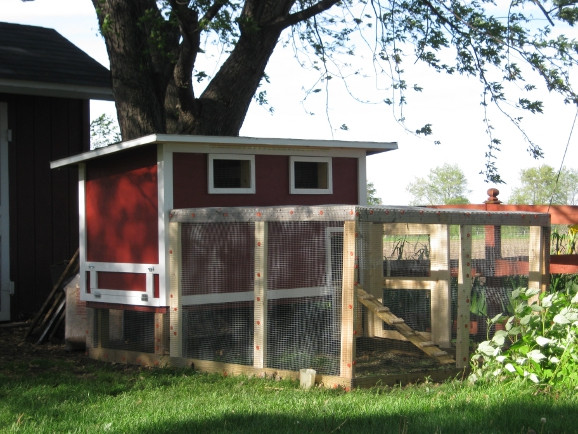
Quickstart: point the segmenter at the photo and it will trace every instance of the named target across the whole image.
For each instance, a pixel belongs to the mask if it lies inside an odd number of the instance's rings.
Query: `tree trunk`
[[[216,17],[221,9],[227,7],[226,2],[217,0],[207,9],[204,17],[199,17],[196,9],[176,0],[168,0],[173,8],[168,19],[163,18],[155,0],[93,0],[110,59],[113,87],[118,118],[123,140],[128,140],[145,135],[156,133],[237,136],[239,132],[268,62],[283,30],[287,27],[330,8],[339,0],[323,0],[304,11],[293,15],[289,13],[296,0],[246,0],[239,20],[240,35],[228,58],[199,97],[194,94],[192,79],[193,67],[200,49],[201,22],[205,23]]]
[[[155,0],[115,0],[109,1],[93,0],[102,33],[104,37],[110,61],[110,67],[117,114],[123,140],[127,140],[149,134],[167,132],[164,107],[164,102],[168,83],[172,76],[173,64],[170,60],[178,45],[178,34],[173,32],[160,15]],[[164,47],[155,46],[156,41],[150,39],[152,27],[160,24],[164,29]]]

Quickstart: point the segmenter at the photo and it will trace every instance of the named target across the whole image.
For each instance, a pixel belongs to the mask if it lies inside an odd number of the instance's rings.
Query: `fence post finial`
[[[499,190],[495,188],[491,188],[487,190],[488,197],[484,203],[487,204],[498,204],[502,203],[497,197],[499,194]]]

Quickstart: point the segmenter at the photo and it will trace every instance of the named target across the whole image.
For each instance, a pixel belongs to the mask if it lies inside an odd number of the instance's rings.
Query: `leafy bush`
[[[489,320],[490,324],[505,324],[505,330],[497,330],[492,338],[481,343],[472,357],[470,381],[474,382],[485,381],[504,381],[518,379],[544,385],[578,388],[578,345],[576,340],[578,329],[578,285],[567,286],[565,291],[541,293],[536,289],[517,289],[512,292],[512,301],[514,308],[514,315],[506,318],[501,314]]]

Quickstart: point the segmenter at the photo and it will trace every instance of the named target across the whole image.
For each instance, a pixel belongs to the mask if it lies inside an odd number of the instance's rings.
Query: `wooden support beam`
[[[356,279],[355,274],[356,252],[356,221],[346,221],[344,224],[343,249],[342,294],[341,323],[341,341],[340,364],[340,377],[353,379],[354,371],[355,341],[354,321],[355,319],[355,287]]]
[[[451,277],[450,270],[450,227],[447,225],[431,225],[430,242],[430,261],[431,273],[435,274],[436,278],[431,295],[431,321],[432,339],[436,344],[445,348],[450,348],[451,332],[451,306],[450,281]]]
[[[383,264],[384,259],[383,252],[383,240],[384,232],[382,223],[364,223],[364,231],[365,237],[364,242],[364,246],[366,246],[365,267],[363,267],[363,275],[361,279],[361,285],[373,296],[379,298],[383,298],[383,285],[384,281]],[[369,337],[380,336],[383,329],[383,323],[381,319],[373,314],[369,310],[365,318],[364,331],[364,335]]]
[[[182,246],[181,223],[171,222],[169,225],[169,256],[170,260],[169,267],[170,279],[169,308],[169,345],[171,357],[182,357],[183,341],[182,296],[182,281],[181,277],[182,271]]]
[[[457,311],[456,321],[457,325],[456,348],[456,367],[463,368],[469,366],[469,337],[470,315],[471,292],[473,283],[472,266],[472,226],[463,224],[460,228],[460,250],[458,276]]]
[[[211,373],[221,374],[225,376],[230,375],[238,375],[253,376],[263,378],[288,379],[299,380],[300,372],[279,369],[275,368],[257,368],[250,366],[182,357],[178,358],[154,354],[123,350],[93,348],[88,351],[90,358],[103,361],[153,367],[164,367],[191,368],[196,371]],[[336,376],[317,374],[315,378],[315,383],[328,388],[334,388],[341,387],[347,390],[351,389],[352,385],[351,379],[347,379]]]
[[[167,328],[168,327],[167,314],[161,313],[154,313],[154,320],[155,326],[154,333],[155,351],[154,349],[155,354],[160,355],[169,355],[169,336]]]
[[[255,222],[254,263],[254,331],[253,366],[256,368],[262,368],[266,367],[267,348],[267,273],[268,239],[268,227],[267,222]]]
[[[530,226],[529,253],[529,262],[528,266],[529,270],[528,275],[528,287],[537,289],[541,291],[545,291],[549,282],[549,271],[546,265],[547,258],[549,255],[549,228],[537,226]]]

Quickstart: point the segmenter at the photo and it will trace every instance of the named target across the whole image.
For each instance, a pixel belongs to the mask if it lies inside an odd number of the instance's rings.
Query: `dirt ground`
[[[31,362],[36,359],[45,358],[73,359],[79,361],[85,361],[90,360],[86,355],[84,351],[68,351],[65,346],[63,341],[58,341],[36,344],[31,340],[24,339],[27,329],[25,326],[14,327],[6,324],[0,324],[0,366],[5,366],[13,361]]]

